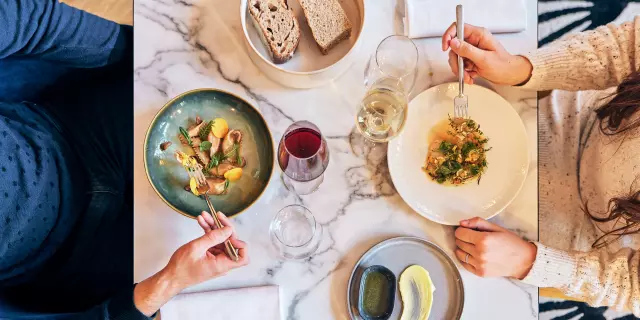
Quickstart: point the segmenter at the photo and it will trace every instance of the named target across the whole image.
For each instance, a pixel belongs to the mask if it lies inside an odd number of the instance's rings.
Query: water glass
[[[303,259],[308,257],[315,253],[319,246],[322,235],[322,227],[315,219],[310,210],[303,206],[299,205],[290,205],[280,210],[270,224],[270,237],[273,245],[280,255],[287,259]]]

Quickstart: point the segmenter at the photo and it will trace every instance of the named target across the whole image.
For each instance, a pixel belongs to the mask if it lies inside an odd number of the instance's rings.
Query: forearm
[[[140,312],[148,316],[150,316],[157,312],[161,307],[182,290],[180,286],[175,282],[175,278],[168,269],[164,269],[149,278],[144,280],[137,285],[134,291],[133,300],[136,307]]]
[[[72,67],[97,67],[106,65],[110,62],[112,53],[118,42],[118,36],[120,32],[120,26],[114,22],[108,21],[80,10],[68,6],[55,0],[44,0],[40,1],[26,0],[5,0],[0,6],[0,59],[12,56],[27,56],[45,60],[56,61]]]
[[[633,21],[618,26],[611,24],[603,26],[591,31],[575,34],[525,55],[533,66],[531,77],[522,87],[540,91],[545,90],[559,89],[573,91],[595,89],[603,89],[617,85],[632,72],[637,70],[640,65],[640,51],[638,47],[640,40],[640,16]]]
[[[562,291],[565,295],[579,299],[595,306],[609,306],[619,309],[626,309],[632,311],[636,316],[640,316],[640,286],[639,269],[640,253],[627,248],[621,250],[611,255],[605,250],[586,252],[568,252],[547,247],[537,242],[538,251],[534,265],[528,275],[524,278],[523,282],[542,287],[554,287]]]

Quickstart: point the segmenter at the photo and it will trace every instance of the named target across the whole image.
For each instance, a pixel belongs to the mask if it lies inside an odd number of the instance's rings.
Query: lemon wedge
[[[427,320],[431,311],[433,300],[433,293],[435,290],[428,271],[422,267],[417,265],[412,265],[406,269],[400,276],[399,287],[403,305],[401,320]]]
[[[226,172],[225,171],[224,178],[226,179],[230,181],[230,182],[234,182],[240,179],[242,175],[243,171],[242,168],[234,168],[230,170]]]
[[[221,139],[225,137],[229,130],[228,124],[225,119],[221,118],[218,118],[214,119],[213,124],[211,130],[212,131],[214,136]]]
[[[194,177],[191,177],[189,182],[190,188],[193,194],[197,196],[201,195],[200,194],[198,190],[198,186],[197,182]]]

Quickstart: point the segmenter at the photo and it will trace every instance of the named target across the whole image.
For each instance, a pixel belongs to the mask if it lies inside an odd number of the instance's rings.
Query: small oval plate
[[[387,268],[398,278],[405,269],[412,265],[421,265],[429,272],[436,290],[434,294],[432,308],[429,318],[431,320],[449,320],[460,319],[464,306],[464,285],[459,272],[453,260],[438,246],[424,239],[406,236],[387,239],[377,244],[367,251],[356,263],[349,279],[349,283],[347,287],[347,307],[352,320],[366,320],[360,313],[358,309],[361,273],[370,266],[383,265]],[[390,319],[400,319],[402,310],[402,302],[400,294],[396,291],[395,298],[395,307]]]
[[[365,269],[362,274],[360,284],[358,306],[358,310],[361,316],[365,320],[388,320],[393,311],[396,291],[396,277],[390,270],[385,267],[378,265],[374,265]],[[385,311],[380,315],[370,315],[365,309],[364,305],[365,289],[366,280],[371,274],[376,272],[382,274],[386,279],[388,283],[387,286],[388,287],[387,298]]]

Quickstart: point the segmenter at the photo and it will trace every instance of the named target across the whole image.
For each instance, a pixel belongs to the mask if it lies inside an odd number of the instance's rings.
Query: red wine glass
[[[317,126],[310,122],[306,121],[298,121],[289,126],[285,132],[280,142],[278,149],[278,162],[280,167],[284,174],[282,175],[283,181],[287,189],[294,191],[299,195],[309,194],[315,191],[323,181],[323,175],[329,163],[329,152],[326,142]]]

